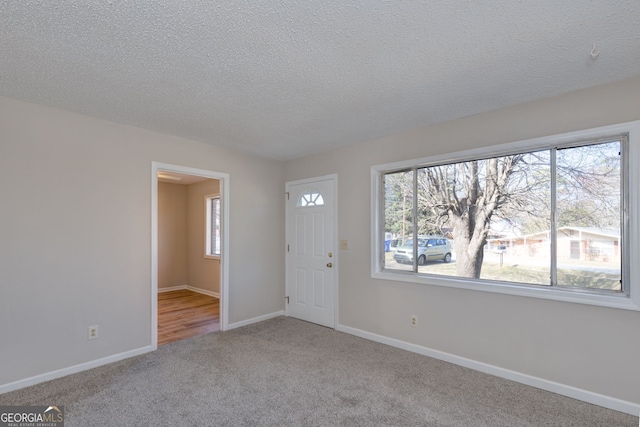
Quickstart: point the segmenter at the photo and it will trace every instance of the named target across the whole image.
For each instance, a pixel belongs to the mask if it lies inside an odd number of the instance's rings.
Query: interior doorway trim
[[[151,338],[153,350],[157,349],[158,335],[157,315],[158,289],[158,180],[157,175],[159,171],[170,172],[198,176],[211,179],[216,179],[220,181],[221,221],[221,245],[220,264],[221,268],[220,303],[220,331],[228,330],[229,266],[229,222],[230,218],[229,211],[229,174],[213,171],[152,161],[151,180],[151,300]]]

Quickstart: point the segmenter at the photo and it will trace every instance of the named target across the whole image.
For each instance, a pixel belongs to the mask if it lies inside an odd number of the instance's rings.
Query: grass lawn
[[[541,285],[550,285],[550,273],[548,267],[534,265],[512,264],[504,263],[501,267],[498,263],[484,261],[481,273],[481,279],[494,280]],[[558,283],[564,286],[573,287],[607,289],[620,291],[621,287],[619,274],[612,274],[601,272],[567,268],[560,268],[557,275]],[[456,263],[454,262],[448,264],[438,261],[419,267],[419,272],[424,273],[451,276],[455,276]],[[392,269],[395,263],[392,255],[386,254],[387,266]],[[412,268],[404,264],[401,269],[406,270]]]

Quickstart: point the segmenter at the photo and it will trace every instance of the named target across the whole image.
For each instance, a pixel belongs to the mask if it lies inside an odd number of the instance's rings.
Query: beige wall
[[[337,173],[339,181],[339,237],[349,240],[349,250],[339,252],[339,320],[340,324],[632,402],[640,403],[640,372],[635,368],[640,357],[640,313],[635,312],[489,293],[370,279],[370,169],[372,165],[640,119],[640,77],[622,82],[461,119],[285,163],[252,157],[199,143],[6,98],[0,97],[0,333],[0,385],[151,345],[151,161],[155,161],[222,172],[230,174],[230,293],[229,320],[233,323],[282,310],[284,290],[284,204],[281,200],[285,181]],[[100,325],[100,340],[86,341],[87,326]],[[418,314],[420,328],[409,328],[409,314]],[[247,264],[247,254],[260,253]]]
[[[566,385],[640,404],[640,371],[636,368],[640,357],[640,312],[628,311],[498,294],[374,279],[370,275],[371,219],[370,206],[370,168],[374,165],[486,146],[640,119],[640,77],[630,80],[474,116],[291,161],[285,163],[285,179],[289,181],[334,173],[338,173],[339,221],[339,239],[349,239],[349,250],[339,252],[339,324],[437,350]],[[419,319],[419,328],[410,328],[408,318],[414,313]]]
[[[215,194],[219,194],[219,180],[207,180],[187,186],[187,223],[188,245],[187,268],[188,266],[188,284],[193,287],[219,294],[220,290],[220,259],[204,258],[205,246],[205,196]]]
[[[158,187],[158,289],[177,286],[184,286],[188,284],[187,255],[187,186],[183,185],[159,182]]]
[[[151,167],[153,161],[227,173],[230,178],[229,322],[233,323],[277,312],[284,308],[284,244],[283,163],[241,154],[228,150],[33,104],[0,97],[0,361],[0,386],[16,381],[135,350],[151,346]],[[99,324],[100,339],[87,341],[87,327]],[[260,253],[261,257],[253,257],[249,269],[246,262],[246,253]]]
[[[220,259],[204,258],[205,238],[205,196],[214,194],[219,195],[220,189],[219,180],[210,179],[194,184],[187,185],[158,182],[158,289],[186,285],[220,295]]]

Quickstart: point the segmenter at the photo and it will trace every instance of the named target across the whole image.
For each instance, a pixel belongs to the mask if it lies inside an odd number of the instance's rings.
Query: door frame
[[[332,214],[334,215],[334,240],[336,247],[334,251],[335,255],[333,263],[335,268],[334,281],[334,310],[333,329],[336,329],[339,323],[339,252],[339,248],[340,244],[338,238],[339,233],[338,218],[338,174],[331,174],[318,177],[309,178],[285,182],[285,189],[287,197],[285,200],[285,240],[287,247],[285,247],[285,300],[290,293],[289,263],[290,265],[289,254],[287,248],[289,244],[289,210],[287,204],[290,191],[290,186],[294,185],[307,184],[311,185],[316,182],[321,181],[332,181],[332,190],[334,194],[334,205]],[[289,317],[289,304],[285,302],[285,315]]]
[[[229,293],[229,224],[230,220],[229,209],[229,174],[213,171],[152,161],[151,174],[151,294],[151,343],[153,350],[157,350],[158,334],[158,225],[158,171],[171,172],[219,180],[220,184],[221,224],[220,284],[220,331],[228,330],[229,315],[228,311],[229,303],[228,299]]]

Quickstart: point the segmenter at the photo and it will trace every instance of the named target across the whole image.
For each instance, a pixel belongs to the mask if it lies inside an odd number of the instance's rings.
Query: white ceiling
[[[438,1],[382,0],[343,1],[267,0],[174,0],[18,0],[0,2],[0,94],[276,159],[290,159],[489,110],[640,75],[640,0],[442,0]],[[594,42],[600,53],[594,60],[590,55]]]

